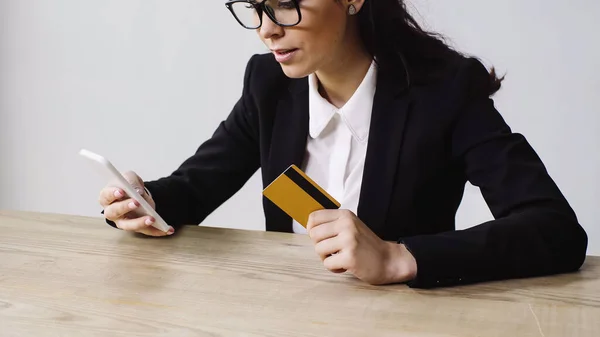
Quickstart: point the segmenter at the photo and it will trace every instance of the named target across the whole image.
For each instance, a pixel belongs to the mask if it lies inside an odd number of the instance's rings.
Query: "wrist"
[[[417,272],[417,264],[415,258],[408,250],[405,245],[392,242],[386,242],[388,245],[388,256],[386,264],[386,272],[389,283],[402,283],[415,279]]]

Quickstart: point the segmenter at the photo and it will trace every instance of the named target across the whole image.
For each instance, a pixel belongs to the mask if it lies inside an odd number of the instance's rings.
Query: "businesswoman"
[[[406,283],[412,287],[434,287],[575,271],[584,263],[588,240],[573,211],[545,169],[539,158],[523,136],[512,131],[495,108],[490,96],[500,88],[501,80],[475,59],[452,50],[434,35],[424,32],[407,12],[403,0],[276,0],[250,1],[234,0],[225,4],[240,25],[255,31],[272,53],[252,56],[247,65],[241,97],[210,139],[168,177],[146,182],[130,171],[129,178],[172,227],[169,234],[186,224],[197,224],[235,193],[260,167],[265,187],[293,163],[298,166],[342,203],[341,209],[313,212],[306,230],[268,200],[263,199],[267,231],[308,233],[325,267],[333,272],[348,272],[370,284]],[[151,218],[131,216],[138,205],[119,190],[107,185],[99,194],[107,222],[124,230],[153,235],[164,234],[150,226]],[[495,220],[456,232],[455,217],[467,180],[480,188]]]

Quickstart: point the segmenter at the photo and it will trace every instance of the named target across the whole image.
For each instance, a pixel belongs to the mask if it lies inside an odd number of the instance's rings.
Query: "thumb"
[[[143,196],[145,193],[143,181],[135,172],[132,171],[128,171],[123,173],[123,175],[127,181],[131,184],[138,193]]]
[[[151,207],[155,208],[155,203],[152,197],[146,189],[145,190],[144,182],[141,177],[132,171],[128,171],[122,174],[127,181],[131,184],[138,194],[142,196],[144,200],[145,200],[149,203]]]

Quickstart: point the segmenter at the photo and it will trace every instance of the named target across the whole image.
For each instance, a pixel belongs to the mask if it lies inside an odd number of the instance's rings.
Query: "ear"
[[[355,9],[355,14],[352,15],[354,15],[358,14],[362,8],[362,7],[364,4],[365,0],[347,0],[346,3],[346,7],[349,8],[351,4],[352,5],[353,5]],[[350,16],[350,13],[349,14]]]

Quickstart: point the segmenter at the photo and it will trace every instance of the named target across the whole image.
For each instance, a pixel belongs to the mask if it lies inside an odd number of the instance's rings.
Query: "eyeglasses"
[[[250,29],[256,29],[262,26],[263,11],[276,24],[283,27],[288,27],[297,25],[301,20],[301,13],[297,0],[264,0],[260,2],[253,0],[233,0],[225,2],[225,5],[233,15],[238,22],[245,28]]]

